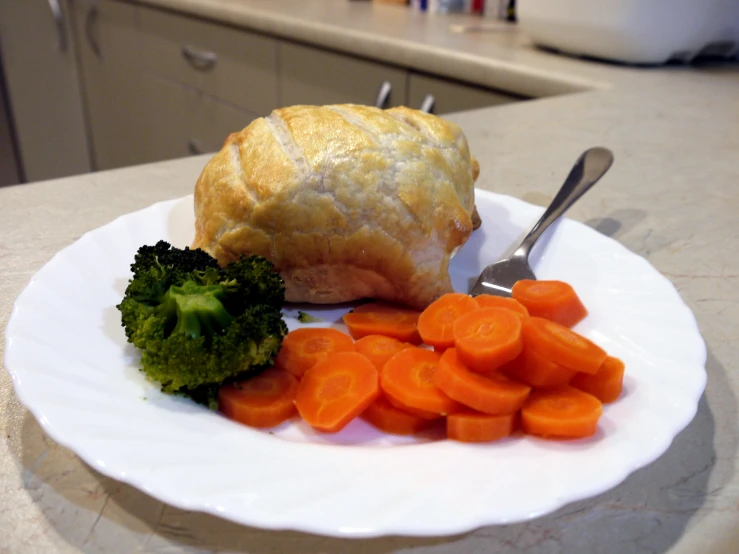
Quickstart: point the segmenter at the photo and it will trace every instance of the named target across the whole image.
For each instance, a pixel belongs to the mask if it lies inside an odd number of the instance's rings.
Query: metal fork
[[[607,148],[595,147],[586,151],[579,157],[562,186],[544,213],[511,256],[486,267],[470,291],[470,295],[489,294],[510,297],[514,283],[523,279],[536,279],[528,260],[531,249],[547,228],[563,214],[607,172],[613,162],[613,154]]]

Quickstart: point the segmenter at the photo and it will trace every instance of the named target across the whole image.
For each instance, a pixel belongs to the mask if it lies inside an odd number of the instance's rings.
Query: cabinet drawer
[[[266,115],[277,107],[277,44],[276,40],[242,30],[142,7],[140,11],[141,49],[145,67],[153,73],[164,76],[261,115]]]
[[[150,74],[147,78],[148,98],[148,111],[150,115],[150,131],[146,137],[147,145],[151,159],[159,160],[183,157],[195,154],[215,152],[221,148],[227,136],[231,133],[242,129],[258,116],[250,112],[238,109],[201,92]]]
[[[137,8],[127,3],[104,0],[77,0],[74,4],[76,25],[82,62],[92,66],[103,65],[139,69],[141,63],[137,27]]]
[[[350,103],[374,105],[381,84],[385,81],[391,82],[392,89],[386,107],[404,105],[406,101],[406,71],[392,67],[324,50],[282,41],[279,45],[279,61],[280,101],[283,106],[298,104],[323,105],[327,104]]]
[[[458,82],[450,81],[415,73],[411,73],[409,77],[409,88],[408,105],[413,108],[420,108],[427,94],[433,95],[435,100],[433,113],[442,114],[475,109],[525,100],[525,98],[493,90],[478,87]]]

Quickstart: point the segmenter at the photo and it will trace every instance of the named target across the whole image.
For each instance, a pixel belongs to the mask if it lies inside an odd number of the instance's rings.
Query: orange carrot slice
[[[389,433],[399,435],[412,435],[426,428],[431,424],[430,420],[397,408],[390,403],[384,395],[380,395],[361,415],[361,417],[380,430]]]
[[[421,339],[417,329],[417,324],[420,312],[384,303],[369,303],[361,305],[344,315],[343,319],[353,339],[359,339],[369,335],[382,335],[395,338],[403,342],[408,342],[414,344],[421,344]]]
[[[376,368],[380,371],[384,365],[393,355],[402,350],[413,347],[410,343],[404,342],[392,337],[381,335],[368,335],[359,339],[355,343],[356,351],[364,355],[373,362]]]
[[[293,416],[297,413],[294,402],[298,385],[297,379],[291,374],[286,371],[274,368],[270,368],[259,374],[245,380],[222,386],[218,391],[219,410],[228,418],[249,426],[259,428],[269,428],[279,425]]]
[[[389,404],[398,409],[405,412],[410,413],[426,420],[435,420],[443,417],[440,413],[416,408],[407,405],[388,395],[384,395]]]
[[[593,435],[596,430],[598,421],[602,413],[602,403],[596,397],[570,386],[555,389],[534,390],[524,404],[521,410],[521,425],[524,432],[528,434],[537,435],[546,438],[581,438]]]
[[[529,316],[529,312],[523,304],[514,298],[502,297],[486,294],[475,296],[474,298],[480,308],[492,307],[507,308],[517,312],[524,316]]]
[[[380,393],[377,370],[370,360],[356,352],[340,352],[331,355],[306,371],[297,389],[295,404],[299,413],[307,423],[317,430],[334,434],[342,429],[376,400]]]
[[[451,326],[458,317],[479,307],[475,300],[468,295],[460,293],[448,293],[443,295],[429,305],[420,315],[418,321],[418,330],[424,343],[435,348],[448,348],[454,345],[454,338]]]
[[[462,442],[488,442],[498,440],[509,436],[516,429],[518,417],[517,413],[498,415],[493,415],[470,411],[466,411],[448,415],[446,422],[447,438]]]
[[[433,384],[433,376],[440,358],[439,354],[422,348],[415,347],[401,351],[388,360],[384,366],[380,376],[380,384],[383,391],[387,396],[408,407],[435,413],[441,416],[461,410],[461,405],[447,396]]]
[[[608,356],[604,361],[596,373],[592,375],[581,373],[576,374],[570,383],[574,387],[590,394],[598,398],[604,403],[610,403],[616,400],[621,395],[625,370],[625,363],[616,357]]]
[[[535,350],[543,356],[569,369],[591,374],[596,373],[608,354],[600,347],[591,341],[568,328],[562,325],[539,317],[531,316],[523,321],[523,336],[526,347]]]
[[[504,308],[479,308],[463,315],[456,319],[453,326],[453,333],[454,341],[459,357],[466,366],[475,371],[486,373],[496,369],[520,355],[523,345],[521,332],[523,318],[517,312]]]
[[[526,385],[510,379],[499,373],[494,373],[487,377],[469,370],[463,365],[458,356],[456,348],[450,348],[443,354],[433,375],[433,381],[435,385],[451,398],[465,405],[478,411],[493,415],[508,414],[516,412],[523,404],[530,392],[530,387]]]
[[[289,332],[283,340],[281,348],[275,360],[275,366],[288,371],[300,379],[306,371],[318,362],[337,352],[349,352],[355,350],[354,341],[350,336],[336,329],[314,327],[312,328],[300,328]]]
[[[527,308],[530,315],[551,320],[570,328],[586,317],[588,312],[571,285],[562,281],[554,280],[520,280],[513,285],[512,290],[513,298],[517,300]]]
[[[503,371],[516,380],[536,388],[553,388],[567,385],[578,372],[567,368],[543,356],[531,347],[525,347],[519,357],[503,367]]]

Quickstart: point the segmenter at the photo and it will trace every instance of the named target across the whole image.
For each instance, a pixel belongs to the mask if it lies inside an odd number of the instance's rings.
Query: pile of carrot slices
[[[413,435],[433,426],[445,425],[447,438],[464,442],[484,442],[502,439],[520,429],[523,433],[553,439],[582,438],[595,434],[604,404],[620,398],[625,368],[623,362],[570,328],[586,317],[588,312],[571,286],[562,281],[521,281],[514,286],[512,299],[485,295],[474,297],[459,293],[445,294],[421,312],[381,303],[363,304],[343,317],[349,334],[330,328],[301,328],[288,333],[273,367],[251,379],[220,388],[220,410],[228,417],[252,427],[271,428],[297,415],[319,432],[337,433],[358,416],[388,434]]]

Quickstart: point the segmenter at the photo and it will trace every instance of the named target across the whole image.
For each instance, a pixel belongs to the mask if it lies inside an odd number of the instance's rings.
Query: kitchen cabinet
[[[340,103],[352,103],[374,105],[380,88],[385,80],[391,84],[391,90],[385,107],[401,105],[406,104],[406,70],[395,67],[317,48],[302,45],[281,40],[278,47],[279,65],[280,105],[287,106],[297,104],[305,104],[318,105]]]
[[[419,109],[428,95],[432,95],[434,100],[432,113],[439,115],[456,112],[475,109],[521,101],[525,98],[506,93],[459,82],[451,81],[414,72],[410,72],[408,82],[408,106]]]
[[[91,167],[85,123],[83,102],[80,89],[73,31],[70,19],[70,6],[66,0],[0,0],[0,47],[14,131],[23,174],[26,180],[33,181],[87,172]]]
[[[384,107],[404,105],[418,108],[429,94],[435,99],[434,113],[441,114],[522,100],[516,96],[414,72],[405,68],[300,43],[133,2],[117,0],[0,0],[0,30],[9,81],[8,87],[24,169],[29,180],[125,166],[218,150],[228,135],[278,107],[299,104],[351,103],[376,105],[379,90],[386,90]],[[30,36],[27,29],[39,29]]]
[[[241,129],[258,117],[255,113],[242,110],[201,92],[157,75],[147,74],[147,95],[151,106],[157,106],[151,131],[146,138],[150,155],[154,159],[169,159],[210,152],[218,151],[229,134]]]
[[[90,141],[92,148],[95,168],[99,170],[145,163],[156,159],[149,150],[147,137],[152,127],[150,103],[147,94],[147,88],[142,69],[137,27],[137,11],[134,5],[120,2],[93,0],[75,0],[75,20],[79,44],[87,111]]]
[[[160,75],[253,113],[267,115],[278,106],[277,81],[277,40],[247,31],[157,10],[140,7],[140,38],[144,67],[153,74]]]

